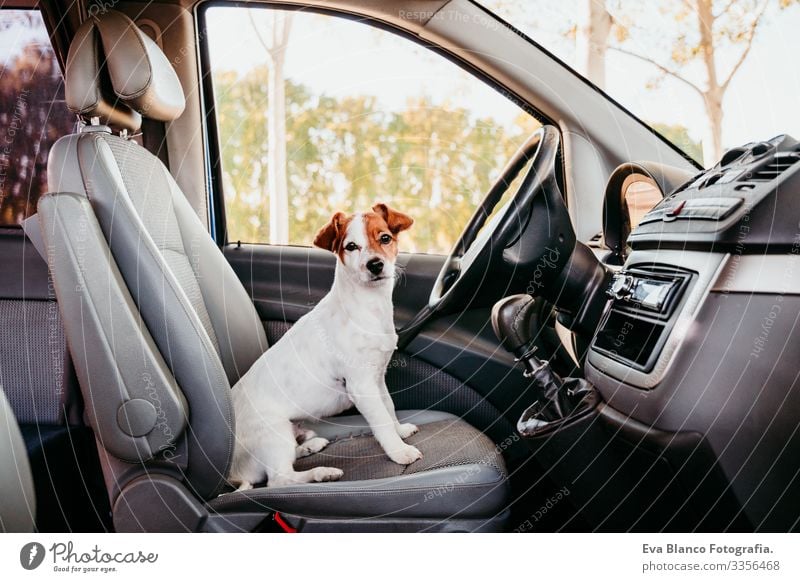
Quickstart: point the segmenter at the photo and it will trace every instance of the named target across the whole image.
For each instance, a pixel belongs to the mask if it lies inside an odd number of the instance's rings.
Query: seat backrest
[[[51,150],[48,168],[51,192],[38,205],[48,256],[68,340],[90,419],[100,444],[113,459],[146,464],[150,470],[180,471],[187,484],[202,498],[210,498],[223,488],[232,453],[234,428],[229,390],[268,346],[264,330],[250,298],[166,167],[159,159],[126,136],[139,128],[142,116],[168,122],[183,111],[184,96],[175,72],[158,46],[123,14],[112,10],[93,16],[80,27],[70,48],[65,81],[67,105],[85,121],[78,133],[60,139]],[[137,474],[121,464],[112,476],[105,474],[112,495]]]

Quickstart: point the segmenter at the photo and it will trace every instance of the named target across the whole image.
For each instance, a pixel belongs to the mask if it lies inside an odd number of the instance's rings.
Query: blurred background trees
[[[473,118],[464,108],[434,105],[424,98],[410,101],[401,113],[386,111],[369,95],[341,98],[312,94],[307,87],[287,81],[285,86],[287,155],[289,243],[308,244],[336,210],[351,212],[367,209],[380,199],[397,205],[414,216],[417,224],[404,236],[403,249],[424,252],[447,252],[499,170],[539,123],[521,112],[517,130],[512,133],[490,118]],[[217,71],[214,78],[218,122],[223,139],[222,148],[229,241],[268,242],[272,206],[264,203],[263,193],[269,192],[269,167],[266,68],[258,67],[241,76],[233,72]]]
[[[268,172],[269,211],[269,243],[274,244],[287,244],[289,240],[289,223],[288,214],[289,200],[287,179],[286,132],[285,61],[292,21],[292,13],[272,10],[248,10],[253,32],[264,50],[268,60],[267,75],[267,120],[268,132],[272,137],[268,143],[268,162],[273,171]]]
[[[291,51],[291,12],[248,9],[250,31],[266,58],[264,64],[237,72],[218,67],[213,69],[217,120],[222,141],[222,162],[229,241],[310,244],[319,228],[338,210],[349,212],[367,209],[380,200],[399,206],[416,218],[416,226],[403,237],[404,250],[446,253],[504,164],[539,123],[522,111],[511,129],[488,117],[476,117],[473,111],[448,103],[436,103],[423,93],[406,101],[404,109],[387,109],[376,95],[349,90],[337,96],[317,91],[286,78],[284,68],[287,51]],[[303,14],[300,22],[326,17]]]
[[[44,25],[38,12],[4,10],[0,25],[0,33],[18,34],[22,37],[21,50],[9,55],[0,55],[0,117],[0,226],[16,224],[33,213],[40,194],[47,190],[46,166],[50,145],[59,137],[71,132],[75,124],[75,116],[68,112],[64,103],[63,83],[60,70],[52,49],[45,37],[43,43],[39,39]]]

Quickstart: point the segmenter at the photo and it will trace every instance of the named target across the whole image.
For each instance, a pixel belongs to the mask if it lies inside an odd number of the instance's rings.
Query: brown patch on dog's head
[[[330,221],[318,232],[313,241],[313,245],[339,255],[339,259],[343,259],[343,255],[342,243],[346,234],[348,225],[352,218],[347,216],[341,212],[337,212],[332,217]]]
[[[408,215],[392,209],[383,203],[378,203],[372,207],[373,212],[374,212],[382,217],[386,223],[390,232],[394,235],[409,228],[413,225],[414,220]]]
[[[377,254],[393,258],[397,256],[398,251],[396,234],[411,227],[414,221],[410,216],[392,209],[385,204],[380,203],[373,206],[373,212],[365,213],[364,219],[366,235],[370,249]]]
[[[363,220],[368,249],[374,254],[394,259],[398,253],[396,234],[411,227],[414,221],[410,216],[392,209],[385,204],[379,203],[372,207],[373,212],[367,212],[359,215]],[[345,254],[344,244],[348,230],[355,215],[348,216],[341,212],[337,212],[331,219],[317,234],[313,242],[314,246],[333,252],[344,262]]]

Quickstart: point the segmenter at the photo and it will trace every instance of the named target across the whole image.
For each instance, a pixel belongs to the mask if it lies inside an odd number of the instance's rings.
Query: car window
[[[76,117],[67,110],[64,100],[63,77],[50,42],[41,13],[37,10],[0,9],[0,227],[17,226],[22,220],[35,213],[38,199],[47,189],[46,163],[50,147],[61,136],[72,132]]]
[[[787,66],[788,55],[800,53],[800,14],[799,3],[791,0],[724,0],[643,2],[612,0],[529,0],[525,1],[479,0],[480,4],[499,15],[586,78],[684,152],[689,157],[707,167],[717,163],[725,149],[784,133],[800,134],[800,117],[797,113],[798,75],[796,66]]]
[[[337,211],[360,211],[382,201],[412,215],[417,223],[403,238],[404,251],[446,253],[510,156],[539,125],[536,119],[502,94],[442,56],[397,34],[351,19],[302,11],[236,7],[209,7],[205,14],[205,38],[207,45],[221,160],[221,186],[224,194],[228,240],[255,243],[309,245],[318,229]]]

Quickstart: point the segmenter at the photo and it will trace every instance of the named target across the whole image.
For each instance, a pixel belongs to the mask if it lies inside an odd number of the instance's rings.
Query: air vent
[[[706,173],[701,173],[696,175],[689,180],[685,182],[672,192],[668,195],[671,198],[690,187],[694,187],[696,181],[698,183],[705,174]]]
[[[715,184],[723,177],[724,173],[716,173],[707,178],[698,188],[705,188]]]
[[[775,179],[788,169],[800,159],[800,153],[793,152],[777,153],[769,162],[750,173],[745,174],[741,179],[745,181],[762,182],[770,181]]]

